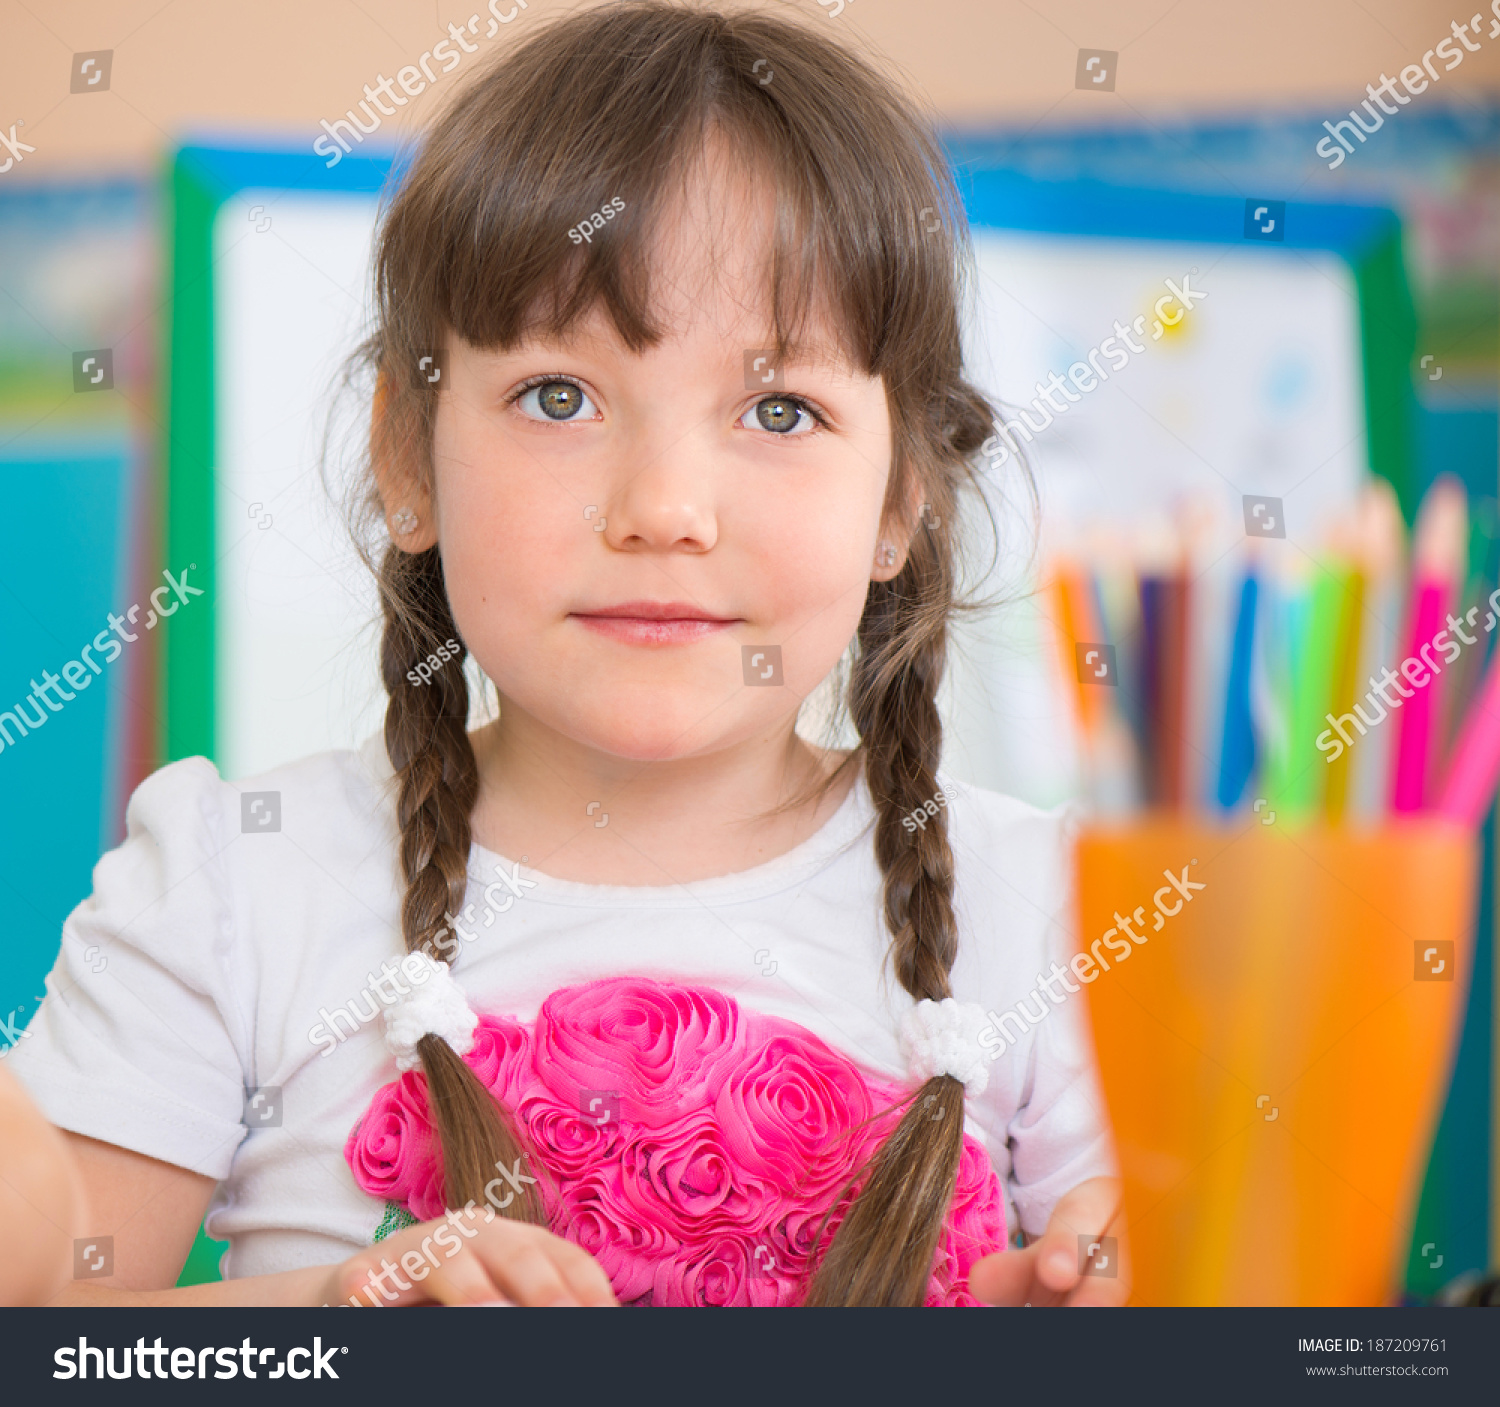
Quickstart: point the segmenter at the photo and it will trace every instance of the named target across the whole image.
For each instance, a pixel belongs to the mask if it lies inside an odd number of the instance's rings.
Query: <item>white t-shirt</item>
[[[230,1279],[336,1262],[371,1243],[386,1206],[358,1189],[342,1150],[378,1087],[397,1077],[379,1019],[340,1021],[341,1041],[326,1034],[333,1007],[372,1011],[371,978],[403,955],[392,774],[378,738],[358,750],[315,755],[244,783],[223,782],[203,757],[171,764],[144,781],[130,801],[127,840],[97,863],[93,894],[69,915],[45,1000],[10,1062],[54,1124],[219,1179],[206,1224],[209,1235],[230,1241],[222,1272]],[[635,975],[716,988],[747,1008],[794,1021],[881,1078],[907,1078],[897,1041],[898,1018],[913,1002],[890,973],[869,795],[862,777],[824,827],[789,853],[746,871],[669,887],[602,886],[555,879],[475,845],[469,867],[474,940],[462,942],[453,973],[476,1010],[531,1021],[553,990],[603,977]],[[1068,817],[946,779],[960,944],[951,980],[955,997],[1002,1013],[1028,997],[1051,963],[1072,955]],[[1006,1190],[1008,1231],[1040,1232],[1062,1193],[1114,1168],[1079,1000],[1069,997],[990,1063],[988,1089],[969,1101],[967,1129],[984,1143]],[[279,792],[279,831],[262,824],[273,813],[250,792]],[[265,1092],[246,1122],[246,1090]]]

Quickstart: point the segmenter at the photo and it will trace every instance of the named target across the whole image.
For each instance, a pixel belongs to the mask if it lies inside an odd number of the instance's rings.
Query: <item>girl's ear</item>
[[[899,574],[905,564],[907,553],[907,543],[905,539],[894,541],[889,537],[883,536],[877,541],[871,576],[872,581],[884,582],[892,579]]]
[[[413,553],[425,551],[436,544],[437,534],[430,492],[413,466],[391,448],[393,438],[388,421],[391,385],[387,369],[383,367],[379,372],[373,400],[370,439],[370,458],[386,526],[392,541],[398,548]]]
[[[897,576],[905,566],[913,534],[919,521],[920,505],[920,485],[914,482],[909,493],[904,516],[887,518],[882,524],[880,537],[876,545],[871,574],[871,581],[888,581]]]

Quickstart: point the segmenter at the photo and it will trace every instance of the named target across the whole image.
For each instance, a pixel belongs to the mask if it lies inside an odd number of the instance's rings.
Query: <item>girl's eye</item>
[[[761,429],[782,435],[807,434],[821,422],[806,404],[795,398],[784,396],[764,397],[742,416],[740,423],[746,429]]]
[[[539,420],[566,421],[592,418],[599,413],[588,396],[576,382],[558,379],[550,379],[532,384],[517,397],[516,402],[527,417]]]

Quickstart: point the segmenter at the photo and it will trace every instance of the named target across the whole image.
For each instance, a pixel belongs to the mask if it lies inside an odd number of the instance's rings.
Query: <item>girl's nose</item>
[[[618,478],[608,498],[606,539],[616,550],[654,552],[708,552],[716,544],[718,532],[712,452],[699,438],[690,434],[668,443],[650,440],[626,457],[618,472]]]

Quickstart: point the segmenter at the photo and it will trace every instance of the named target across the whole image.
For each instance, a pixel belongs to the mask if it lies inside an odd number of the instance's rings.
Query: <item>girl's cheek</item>
[[[753,549],[765,559],[769,591],[786,605],[789,614],[806,614],[852,592],[860,604],[873,562],[873,535],[865,519],[878,513],[878,505],[860,504],[857,499],[828,501],[819,496],[807,496],[778,506],[778,510],[760,514],[750,537]]]

